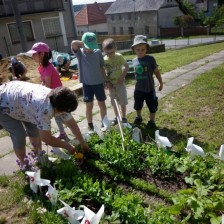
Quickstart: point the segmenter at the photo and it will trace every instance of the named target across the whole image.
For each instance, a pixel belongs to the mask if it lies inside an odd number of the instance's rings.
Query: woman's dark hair
[[[78,102],[76,94],[73,91],[66,87],[60,87],[53,89],[49,95],[50,101],[53,107],[57,109],[58,111],[63,112],[67,112],[69,113],[76,110],[78,105]]]
[[[44,54],[43,58],[42,63],[41,63],[43,67],[47,67],[50,62],[49,61],[51,58],[52,60],[52,52],[50,49],[48,53],[46,51]]]

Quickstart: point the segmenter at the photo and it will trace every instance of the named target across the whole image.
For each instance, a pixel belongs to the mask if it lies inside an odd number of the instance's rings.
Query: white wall
[[[158,14],[159,21],[158,23],[161,28],[168,28],[177,27],[174,24],[174,17],[177,16],[182,16],[183,14],[179,9],[178,7],[174,7],[170,8],[163,8],[159,9]]]
[[[108,33],[108,24],[106,23],[101,23],[103,24],[88,25],[90,26],[84,25],[86,26],[77,26],[77,31],[78,35],[81,35],[82,33],[90,31],[91,32],[103,32]]]

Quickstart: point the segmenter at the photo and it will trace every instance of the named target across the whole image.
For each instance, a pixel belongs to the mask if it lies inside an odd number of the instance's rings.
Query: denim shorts
[[[106,100],[105,89],[104,91],[104,86],[103,84],[93,85],[87,85],[83,83],[83,98],[84,102],[92,102],[94,99],[94,94],[96,98],[99,101],[104,101]]]
[[[37,127],[33,124],[28,122],[23,122],[15,119],[6,114],[2,114],[0,110],[0,124],[5,130],[9,132],[11,139],[13,143],[13,148],[16,149],[20,149],[25,147],[26,141],[26,136],[33,137],[37,137],[39,136],[39,132]]]
[[[143,92],[136,90],[134,92],[134,109],[137,110],[141,110],[143,108],[144,102],[145,101],[148,108],[150,112],[151,113],[155,113],[158,109],[158,99],[156,95],[155,91],[149,92]]]

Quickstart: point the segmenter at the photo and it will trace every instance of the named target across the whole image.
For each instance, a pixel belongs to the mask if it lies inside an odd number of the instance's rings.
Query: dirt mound
[[[38,65],[32,58],[24,55],[25,56],[16,56],[16,57],[19,61],[23,62],[27,69],[27,74],[26,74],[28,82],[40,84],[40,76],[37,69]],[[3,58],[0,62],[0,84],[10,81],[12,77],[12,74],[8,69],[10,65],[10,58]],[[71,70],[71,68],[69,72],[62,71],[60,75],[61,75],[61,79],[63,84],[63,86],[70,87],[78,84],[79,83],[78,79],[76,79],[77,74],[77,70]]]

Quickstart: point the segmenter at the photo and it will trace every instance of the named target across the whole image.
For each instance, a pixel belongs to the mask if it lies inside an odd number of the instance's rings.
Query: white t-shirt
[[[0,113],[7,114],[14,119],[28,122],[32,123],[36,125],[38,129],[43,130],[51,130],[51,119],[54,115],[54,111],[49,99],[48,95],[51,91],[51,89],[41,85],[20,81],[11,81],[11,82],[0,85]],[[71,119],[72,115],[68,113],[63,113],[59,116],[65,121]]]

